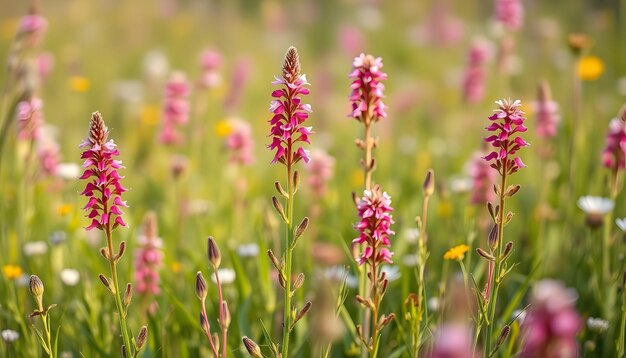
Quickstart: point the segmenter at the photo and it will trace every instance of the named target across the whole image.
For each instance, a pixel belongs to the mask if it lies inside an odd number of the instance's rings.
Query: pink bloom
[[[576,299],[576,292],[565,288],[560,282],[546,279],[537,283],[533,290],[530,308],[525,317],[522,324],[522,351],[520,357],[574,357],[578,356],[577,334],[582,327],[582,321],[575,309],[574,303]]]
[[[201,65],[202,71],[200,79],[198,84],[201,89],[209,89],[217,87],[221,82],[221,76],[219,73],[219,69],[221,68],[222,58],[221,54],[219,52],[212,50],[207,50],[202,53],[201,58]]]
[[[390,236],[396,233],[389,228],[394,222],[391,213],[393,209],[391,206],[391,197],[385,192],[381,192],[378,185],[371,190],[364,190],[364,196],[357,202],[357,208],[360,221],[354,226],[359,232],[359,236],[352,241],[353,244],[361,244],[365,243],[365,248],[358,259],[359,266],[365,263],[381,262],[392,263],[391,259],[394,253],[389,250],[391,245],[390,240]]]
[[[252,131],[249,123],[243,120],[235,119],[229,119],[229,125],[232,130],[226,139],[226,143],[231,155],[230,154],[229,162],[241,165],[248,165],[254,162],[254,157],[253,153],[254,147],[254,141],[252,137]]]
[[[487,74],[486,63],[490,56],[490,49],[487,42],[484,40],[475,40],[471,47],[468,56],[468,62],[466,71],[464,75],[462,84],[464,101],[471,103],[477,103],[482,101],[485,90],[486,72]]]
[[[308,151],[297,145],[298,141],[310,144],[309,137],[312,132],[312,127],[304,127],[303,124],[312,112],[310,105],[302,103],[301,96],[307,95],[311,92],[305,86],[309,85],[304,74],[300,75],[300,66],[298,53],[294,47],[290,47],[286,55],[281,79],[277,77],[273,83],[282,87],[272,92],[272,97],[276,98],[270,103],[269,111],[273,113],[272,119],[268,121],[272,127],[270,133],[272,141],[267,148],[276,151],[272,163],[279,162],[289,166],[303,159],[307,164],[310,160]]]
[[[524,14],[524,10],[520,0],[495,0],[495,11],[496,19],[505,27],[510,30],[517,30],[521,28],[523,21]]]
[[[54,65],[54,58],[52,54],[47,52],[39,55],[36,59],[37,70],[39,77],[42,82],[46,81],[50,74]]]
[[[473,339],[471,330],[467,326],[460,324],[448,323],[438,328],[435,334],[433,348],[429,355],[426,356],[429,358],[471,358],[476,356],[473,353]]]
[[[249,58],[244,57],[237,60],[234,66],[230,90],[224,101],[224,104],[226,111],[231,112],[235,111],[239,105],[249,78],[252,65]]]
[[[163,122],[160,137],[160,141],[164,144],[175,144],[179,143],[184,139],[182,134],[178,132],[178,126],[187,124],[189,117],[189,105],[188,101],[189,87],[186,77],[183,72],[175,72],[165,87],[165,95],[163,111]]]
[[[53,140],[50,138],[48,139],[39,141],[38,148],[38,154],[43,172],[47,175],[55,175],[57,171],[58,165],[60,161],[60,154],[59,145]]]
[[[495,114],[489,117],[492,124],[485,128],[491,132],[499,132],[484,139],[486,142],[491,144],[496,149],[483,158],[489,162],[491,167],[495,169],[503,176],[514,173],[520,169],[527,166],[522,161],[520,157],[514,157],[514,154],[521,148],[530,145],[520,136],[512,137],[517,133],[522,133],[528,130],[523,124],[525,119],[524,114],[519,108],[522,103],[518,100],[513,101],[504,99],[496,102],[499,107]]]
[[[360,52],[364,47],[365,43],[365,39],[362,33],[358,27],[347,25],[340,27],[339,31],[338,36],[340,47],[346,55],[350,56],[354,56]]]
[[[364,122],[376,121],[387,116],[385,109],[386,107],[382,101],[384,88],[385,88],[381,81],[386,80],[388,75],[380,70],[383,67],[382,58],[375,58],[370,55],[366,55],[362,54],[354,59],[353,64],[353,71],[348,75],[352,80],[351,88],[352,90],[349,99],[352,104],[352,111],[348,116]]]
[[[537,115],[537,136],[544,138],[552,138],[556,136],[557,132],[557,127],[560,121],[559,107],[557,103],[551,100],[550,89],[547,82],[542,82],[539,87],[538,92],[538,97],[535,103],[535,111]]]
[[[609,124],[609,128],[606,139],[606,145],[602,153],[602,157],[603,165],[608,168],[616,167],[620,169],[626,169],[626,122],[614,117]]]
[[[311,161],[308,166],[309,171],[308,184],[315,196],[320,197],[326,193],[327,189],[327,183],[333,175],[335,159],[323,150],[313,150],[311,153]]]
[[[135,257],[135,286],[138,293],[144,295],[159,295],[160,291],[159,284],[160,280],[159,269],[161,268],[163,255],[161,251],[162,241],[158,236],[157,229],[156,217],[152,212],[145,217],[143,234],[139,236],[139,247]]]
[[[25,37],[25,42],[28,47],[35,47],[40,43],[47,28],[48,24],[47,20],[43,17],[33,12],[31,14],[23,16],[20,22],[18,30],[18,37]]]
[[[464,28],[462,21],[451,12],[449,3],[445,1],[437,1],[433,6],[427,18],[423,24],[419,29],[423,38],[430,44],[437,46],[442,46],[453,45],[459,42],[462,38],[464,34],[463,30]]]
[[[80,179],[91,179],[81,194],[88,198],[88,203],[83,209],[88,212],[87,217],[92,220],[90,225],[85,229],[90,230],[94,228],[102,230],[114,229],[118,226],[127,226],[121,217],[123,213],[120,208],[127,207],[127,203],[121,200],[121,196],[127,189],[122,186],[120,182],[121,177],[117,170],[123,168],[121,161],[113,159],[120,155],[113,140],[107,140],[109,132],[99,112],[94,112],[91,119],[89,137],[79,146],[85,148],[81,157],[84,161],[83,167],[86,168]]]
[[[43,103],[41,99],[34,97],[27,100],[19,102],[17,106],[18,122],[19,132],[17,137],[21,140],[38,140],[41,136],[41,128],[44,121],[42,111]]]
[[[495,198],[495,194],[493,190],[493,185],[496,180],[496,172],[491,169],[489,163],[483,160],[484,154],[482,153],[477,153],[472,160],[470,166],[469,173],[472,180],[472,184],[471,203],[475,205],[481,205],[494,200]]]

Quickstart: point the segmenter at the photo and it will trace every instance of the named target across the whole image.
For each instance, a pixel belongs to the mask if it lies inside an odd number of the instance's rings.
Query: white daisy
[[[259,253],[259,246],[255,243],[250,243],[246,244],[243,244],[238,246],[236,250],[237,254],[242,257],[257,257]]]
[[[48,249],[48,246],[46,242],[42,241],[34,241],[32,242],[28,242],[24,244],[23,249],[25,255],[31,257],[29,256],[41,255],[47,253]]]
[[[609,322],[606,320],[599,318],[589,317],[587,320],[587,326],[590,330],[600,334],[603,333],[608,330],[609,326]]]
[[[77,270],[69,268],[68,268],[61,270],[60,275],[61,280],[65,285],[69,286],[73,286],[77,285],[80,279],[80,274]]]
[[[593,196],[584,196],[579,199],[577,203],[579,208],[589,215],[599,215],[603,216],[612,211],[614,207],[614,202],[608,198]]]
[[[222,284],[229,284],[234,282],[236,277],[236,274],[234,270],[229,268],[222,268],[217,270],[217,272],[219,276],[221,285]],[[217,283],[216,279],[214,274],[212,275],[211,276],[211,280],[215,283]]]

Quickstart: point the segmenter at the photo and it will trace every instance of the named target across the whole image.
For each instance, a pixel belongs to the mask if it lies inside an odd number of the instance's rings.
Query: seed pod
[[[505,196],[510,197],[514,196],[519,190],[522,187],[519,185],[511,185],[507,190],[505,194]]]
[[[510,254],[512,251],[513,246],[513,242],[511,241],[509,241],[505,246],[502,255],[502,259],[506,259]]]
[[[390,315],[386,317],[383,314],[381,318],[381,324],[380,322],[381,327],[385,327],[387,325],[395,318],[395,314],[393,313],[390,314]]]
[[[126,243],[125,241],[121,241],[119,247],[118,253],[115,257],[116,260],[119,260],[125,252],[126,248]]]
[[[108,253],[108,249],[106,247],[102,247],[100,250],[101,255],[107,260],[110,260],[109,254]]]
[[[309,300],[302,309],[298,312],[292,325],[296,325],[294,324],[296,323],[306,315],[312,306],[312,304]]]
[[[495,257],[486,252],[482,249],[481,248],[477,248],[476,251],[479,255],[486,259],[490,261],[495,261]]]
[[[201,272],[202,271],[198,271],[196,276],[195,291],[196,295],[200,301],[204,301],[206,299],[208,292],[207,285],[205,280]]]
[[[488,236],[488,243],[491,249],[494,250],[498,247],[499,241],[499,229],[498,225],[494,224],[491,229]]]
[[[293,183],[294,193],[297,192],[298,188],[299,188],[300,178],[299,172],[296,169],[293,174]]]
[[[497,341],[496,347],[498,347],[502,345],[508,336],[510,332],[510,328],[511,329],[509,325],[505,325],[501,332],[499,337]]]
[[[219,268],[221,261],[221,254],[219,248],[216,243],[213,237],[209,237],[208,240],[208,245],[207,254],[209,262],[212,266],[215,271]]]

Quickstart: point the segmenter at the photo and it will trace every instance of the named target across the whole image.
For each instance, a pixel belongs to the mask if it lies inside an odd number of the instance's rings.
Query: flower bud
[[[289,196],[287,192],[282,188],[281,184],[277,181],[275,183],[275,187],[278,193],[285,198],[288,198]]]
[[[488,241],[489,247],[493,250],[494,250],[498,247],[499,241],[499,228],[497,224],[494,224],[491,229],[488,236]]]
[[[198,271],[196,277],[195,292],[200,301],[204,301],[206,299],[208,292],[207,285],[205,280],[201,272],[202,271]]]
[[[283,207],[280,203],[276,197],[272,197],[272,201],[273,205],[285,223],[288,221]]]
[[[309,300],[302,309],[298,312],[292,325],[294,324],[304,317],[308,312],[312,306],[312,304]]]
[[[123,299],[123,303],[124,307],[128,307],[130,305],[132,297],[133,290],[132,289],[132,284],[130,283],[128,283],[126,287],[125,293]]]
[[[221,254],[219,249],[213,237],[209,237],[208,240],[208,248],[207,253],[208,259],[214,270],[216,270],[219,268],[221,261]]]
[[[44,287],[43,283],[38,276],[34,275],[30,276],[29,284],[29,288],[30,294],[34,297],[38,299],[42,297],[44,292]]]
[[[305,280],[305,275],[302,273],[300,273],[296,278],[296,279],[293,285],[293,289],[294,291],[300,288],[303,284]]]
[[[147,340],[147,338],[148,330],[146,326],[144,326],[141,328],[136,340],[136,350],[139,351],[145,344]]]
[[[231,321],[231,316],[230,312],[228,308],[228,305],[226,301],[222,301],[221,308],[223,312],[223,323],[222,321],[223,326],[227,328],[230,325]]]
[[[430,168],[427,172],[423,185],[423,189],[424,195],[425,197],[429,197],[434,193],[435,185],[435,180],[434,171]]]
[[[200,323],[203,330],[206,334],[210,334],[210,325],[206,316],[204,312],[201,312],[200,315]]]
[[[281,265],[279,261],[274,254],[270,248],[267,252],[270,259],[273,265],[277,270],[281,271]]]
[[[259,347],[255,342],[248,338],[248,337],[244,336],[242,339],[244,345],[250,356],[254,358],[261,358],[263,357],[261,353],[261,351]]]
[[[299,225],[296,230],[295,234],[294,241],[296,240],[304,233],[308,226],[309,222],[309,221],[308,217],[305,217]]]
[[[100,274],[99,277],[100,280],[103,284],[111,293],[115,294],[115,290],[114,289],[111,285],[109,281],[104,275]]]

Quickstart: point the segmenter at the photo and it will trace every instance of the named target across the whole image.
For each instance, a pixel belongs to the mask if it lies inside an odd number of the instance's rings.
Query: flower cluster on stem
[[[556,136],[558,125],[561,119],[558,103],[552,100],[550,88],[547,82],[544,81],[539,84],[537,95],[537,100],[535,103],[535,110],[537,118],[537,126],[536,128],[537,136],[544,138],[552,138]]]
[[[159,286],[160,280],[159,269],[162,265],[163,254],[161,251],[162,241],[158,236],[157,219],[155,213],[149,212],[144,219],[143,232],[139,239],[139,245],[135,258],[135,279],[137,292],[145,297],[152,295],[160,295],[160,290]]]
[[[473,42],[468,53],[467,66],[464,73],[462,82],[463,100],[468,103],[478,103],[482,101],[484,95],[486,78],[487,73],[486,64],[490,56],[490,49],[487,42],[481,39],[478,39]]]
[[[184,139],[178,128],[179,126],[187,124],[189,117],[189,107],[188,98],[190,90],[188,82],[184,73],[180,72],[175,72],[165,87],[165,95],[163,111],[163,122],[160,137],[160,141],[164,144],[178,144]]]

